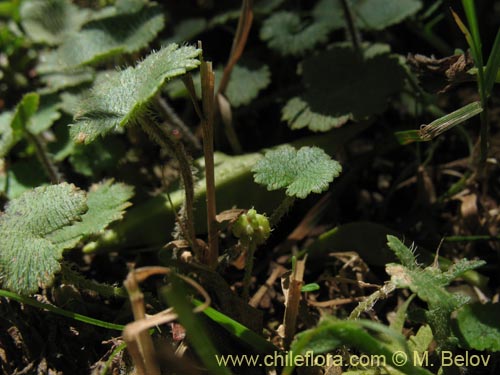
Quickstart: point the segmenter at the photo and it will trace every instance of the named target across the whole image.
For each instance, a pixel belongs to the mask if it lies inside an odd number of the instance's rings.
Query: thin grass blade
[[[473,42],[477,51],[477,52],[481,53],[482,49],[481,41],[475,8],[474,0],[462,0],[462,3],[465,13],[469,27]]]
[[[209,307],[202,311],[210,319],[218,324],[231,334],[237,337],[251,347],[257,352],[265,354],[273,353],[280,350],[276,346],[245,326],[222,313],[210,307]],[[201,305],[201,301],[194,299],[192,301],[196,307]]]
[[[435,120],[427,125],[423,125],[419,131],[420,138],[424,141],[429,141],[450,129],[458,125],[480,113],[483,111],[480,101],[476,101]]]
[[[421,126],[420,130],[412,130],[396,132],[395,135],[399,143],[403,145],[409,144],[415,142],[424,142],[429,141],[452,128],[475,116],[483,111],[480,101],[476,101],[468,104],[461,108],[437,119],[430,123]]]
[[[231,375],[231,371],[227,368],[220,366],[216,360],[218,352],[208,334],[205,327],[199,317],[193,311],[193,305],[185,298],[188,294],[187,290],[184,285],[178,277],[172,276],[172,287],[164,289],[165,296],[170,305],[175,308],[180,322],[187,331],[189,342],[211,374],[218,375]]]

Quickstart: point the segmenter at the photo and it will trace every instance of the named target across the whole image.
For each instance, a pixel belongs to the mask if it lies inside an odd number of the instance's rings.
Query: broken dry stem
[[[242,153],[242,148],[232,123],[231,109],[224,95],[230,80],[231,74],[234,67],[240,58],[245,48],[249,33],[253,20],[253,0],[243,0],[236,32],[233,42],[230,54],[222,75],[216,96],[217,100],[217,107],[221,114],[222,119],[225,126],[226,135],[233,150],[237,154]]]
[[[303,260],[297,261],[296,265],[289,277],[288,282],[288,289],[286,290],[285,303],[285,310],[283,322],[284,332],[284,346],[288,351],[296,331],[297,320],[301,295],[301,290],[303,283],[303,278],[305,270],[306,257]]]
[[[255,308],[257,308],[260,302],[267,292],[272,286],[277,279],[285,272],[285,268],[279,265],[273,269],[271,274],[264,284],[258,290],[249,301],[249,305]]]
[[[139,330],[135,331],[128,325],[124,331],[124,338],[127,343],[128,350],[134,361],[139,375],[145,374],[160,375],[160,371],[158,367],[155,359],[153,342],[147,330]],[[144,296],[139,287],[135,272],[131,271],[128,275],[124,283],[125,287],[128,291],[135,323],[142,321],[146,318],[144,300]]]
[[[160,370],[155,357],[155,352],[151,337],[148,332],[150,328],[176,320],[178,316],[172,308],[167,309],[147,318],[145,312],[144,297],[142,292],[139,287],[139,283],[153,275],[170,275],[172,272],[169,268],[156,266],[145,267],[130,271],[124,283],[128,292],[134,317],[134,322],[127,324],[123,332],[124,339],[127,344],[127,349],[133,360],[138,375],[160,375]],[[200,285],[193,280],[182,275],[176,275],[181,279],[190,285],[200,293],[204,299],[204,303],[194,308],[194,312],[200,312],[207,308],[211,302],[209,295]]]
[[[217,266],[219,253],[218,248],[218,234],[216,216],[217,212],[216,207],[215,182],[214,171],[214,157],[213,130],[215,109],[214,102],[214,88],[215,78],[211,62],[202,61],[201,68],[202,101],[203,109],[203,118],[202,122],[203,144],[205,167],[206,195],[207,209],[207,218],[208,238],[209,246],[207,264],[213,268]]]

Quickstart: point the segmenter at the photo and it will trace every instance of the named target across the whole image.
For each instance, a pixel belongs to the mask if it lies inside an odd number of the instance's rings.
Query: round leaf
[[[303,147],[297,151],[297,150],[290,146],[286,146],[267,152],[264,158],[259,161],[253,169],[255,182],[267,186],[267,190],[276,190],[282,188],[286,188],[286,195],[293,197],[304,198],[311,193],[320,193],[327,190],[329,184],[333,179],[339,175],[342,169],[340,164],[336,161],[331,159],[323,150],[317,147]]]

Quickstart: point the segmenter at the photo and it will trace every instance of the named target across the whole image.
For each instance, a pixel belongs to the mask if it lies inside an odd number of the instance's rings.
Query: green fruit
[[[259,214],[252,207],[246,214],[242,214],[234,224],[232,228],[233,235],[241,239],[242,242],[251,243],[258,245],[264,243],[269,236],[271,231],[268,219],[265,215]]]

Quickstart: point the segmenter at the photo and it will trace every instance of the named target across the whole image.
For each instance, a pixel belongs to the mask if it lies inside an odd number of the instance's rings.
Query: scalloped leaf
[[[80,31],[69,35],[58,49],[50,53],[41,55],[41,61],[37,69],[40,73],[57,72],[67,69],[72,69],[83,65],[94,64],[117,55],[136,52],[148,45],[164,27],[164,16],[159,6],[152,6],[141,9],[138,13],[127,13],[92,21],[84,25]]]
[[[31,117],[27,125],[27,130],[33,134],[38,134],[50,128],[52,124],[56,121],[61,117],[61,113],[59,112],[60,104],[59,97],[55,95],[40,95],[40,102],[38,110]]]
[[[341,165],[336,161],[331,159],[323,150],[317,147],[302,147],[298,151],[291,146],[284,146],[266,153],[263,159],[259,160],[253,169],[255,182],[267,186],[268,191],[286,188],[286,195],[293,197],[304,198],[311,193],[320,193],[328,189],[328,185],[341,173],[342,169]]]
[[[88,177],[93,177],[94,180],[99,180],[100,177],[108,175],[118,168],[119,162],[125,155],[127,151],[127,147],[121,138],[111,136],[105,139],[98,139],[89,145],[75,144],[69,159],[74,171]]]
[[[303,81],[306,88],[304,93],[299,97],[292,98],[285,106],[282,111],[282,118],[287,121],[292,130],[307,127],[313,131],[326,131],[344,124],[350,119],[361,119],[385,111],[389,97],[402,90],[404,74],[398,59],[387,54],[380,54],[384,49],[377,46],[366,50],[364,59],[360,58],[351,48],[338,46],[332,49],[306,59],[303,63]]]
[[[253,8],[253,12],[255,16],[268,15],[281,5],[286,0],[262,0],[258,1],[254,1]],[[209,27],[214,27],[225,24],[231,21],[237,21],[240,15],[241,11],[238,7],[224,12],[219,14],[218,14],[211,19],[209,23]]]
[[[355,0],[353,3],[356,21],[360,28],[371,30],[381,30],[389,26],[399,23],[405,19],[417,13],[422,7],[422,2],[419,0]]]
[[[237,107],[248,104],[258,96],[259,92],[267,87],[271,81],[271,74],[268,65],[262,65],[259,69],[253,70],[241,65],[235,65],[232,72],[225,94],[227,98],[233,107]],[[184,85],[181,80],[176,80],[172,82],[173,83],[165,88],[171,98],[188,97],[188,93]],[[193,79],[197,96],[201,99],[201,89],[199,73],[193,74]],[[215,70],[215,90],[217,91],[223,71],[220,67]]]
[[[40,79],[42,83],[46,86],[44,89],[44,93],[53,93],[61,90],[78,86],[84,83],[88,83],[92,81],[95,77],[95,73],[93,69],[89,67],[85,67],[83,68],[71,69],[67,71],[50,73],[41,76]]]
[[[4,157],[10,150],[13,147],[22,139],[24,131],[29,124],[31,117],[35,114],[38,109],[40,96],[36,93],[27,93],[23,97],[16,107],[15,112],[5,112],[0,115],[0,157]]]
[[[113,180],[108,180],[102,183],[92,185],[87,194],[87,201],[88,211],[81,216],[81,220],[73,225],[64,229],[61,233],[61,237],[68,238],[85,237],[97,234],[107,228],[110,223],[122,219],[126,208],[131,206],[130,200],[134,194],[133,187],[120,183],[113,183]]]
[[[271,81],[271,74],[268,66],[266,65],[261,66],[258,70],[251,70],[242,66],[236,65],[233,70],[226,91],[226,95],[232,106],[237,107],[249,104],[253,99],[257,97],[259,92],[267,87]]]
[[[23,1],[20,11],[22,25],[28,36],[34,41],[40,43],[45,43],[51,45],[56,45],[61,43],[67,36],[71,32],[78,31],[83,24],[87,21],[89,14],[88,10],[79,8],[67,0],[39,0],[35,1]]]
[[[474,303],[476,304],[467,305],[457,312],[457,326],[468,347],[468,348],[482,351],[485,350],[498,352],[500,349],[500,323],[499,319],[500,313],[500,303],[490,303],[486,304]]]
[[[179,47],[175,43],[152,53],[135,67],[130,67],[121,71],[108,74],[95,85],[88,98],[82,102],[71,128],[71,135],[79,142],[89,143],[98,137],[125,126],[130,123],[135,123],[145,113],[150,102],[161,88],[164,83],[174,77],[179,76],[197,67],[201,62],[197,59],[202,50],[190,46]]]
[[[188,42],[193,41],[193,39],[207,29],[208,24],[205,18],[191,18],[182,21],[175,25],[172,36],[166,39],[163,44],[177,43]]]
[[[79,239],[61,235],[64,229],[80,219],[87,209],[85,201],[85,193],[72,185],[63,182],[63,184],[40,187],[25,193],[18,198],[11,201],[7,206],[5,212],[0,218],[0,269],[1,280],[4,287],[20,294],[28,294],[36,292],[39,286],[48,286],[52,282],[54,274],[60,270],[60,262],[63,250],[75,245]]]
[[[0,167],[0,192],[10,199],[17,198],[26,191],[48,183],[47,178],[41,165],[37,159],[33,157],[33,158],[16,161],[9,165],[8,169]]]
[[[287,11],[281,11],[275,13],[265,20],[260,30],[260,39],[266,42],[270,48],[277,51],[285,56],[289,55],[298,56],[313,48],[319,43],[326,42],[330,28],[325,22],[306,22],[301,19],[298,14]]]

